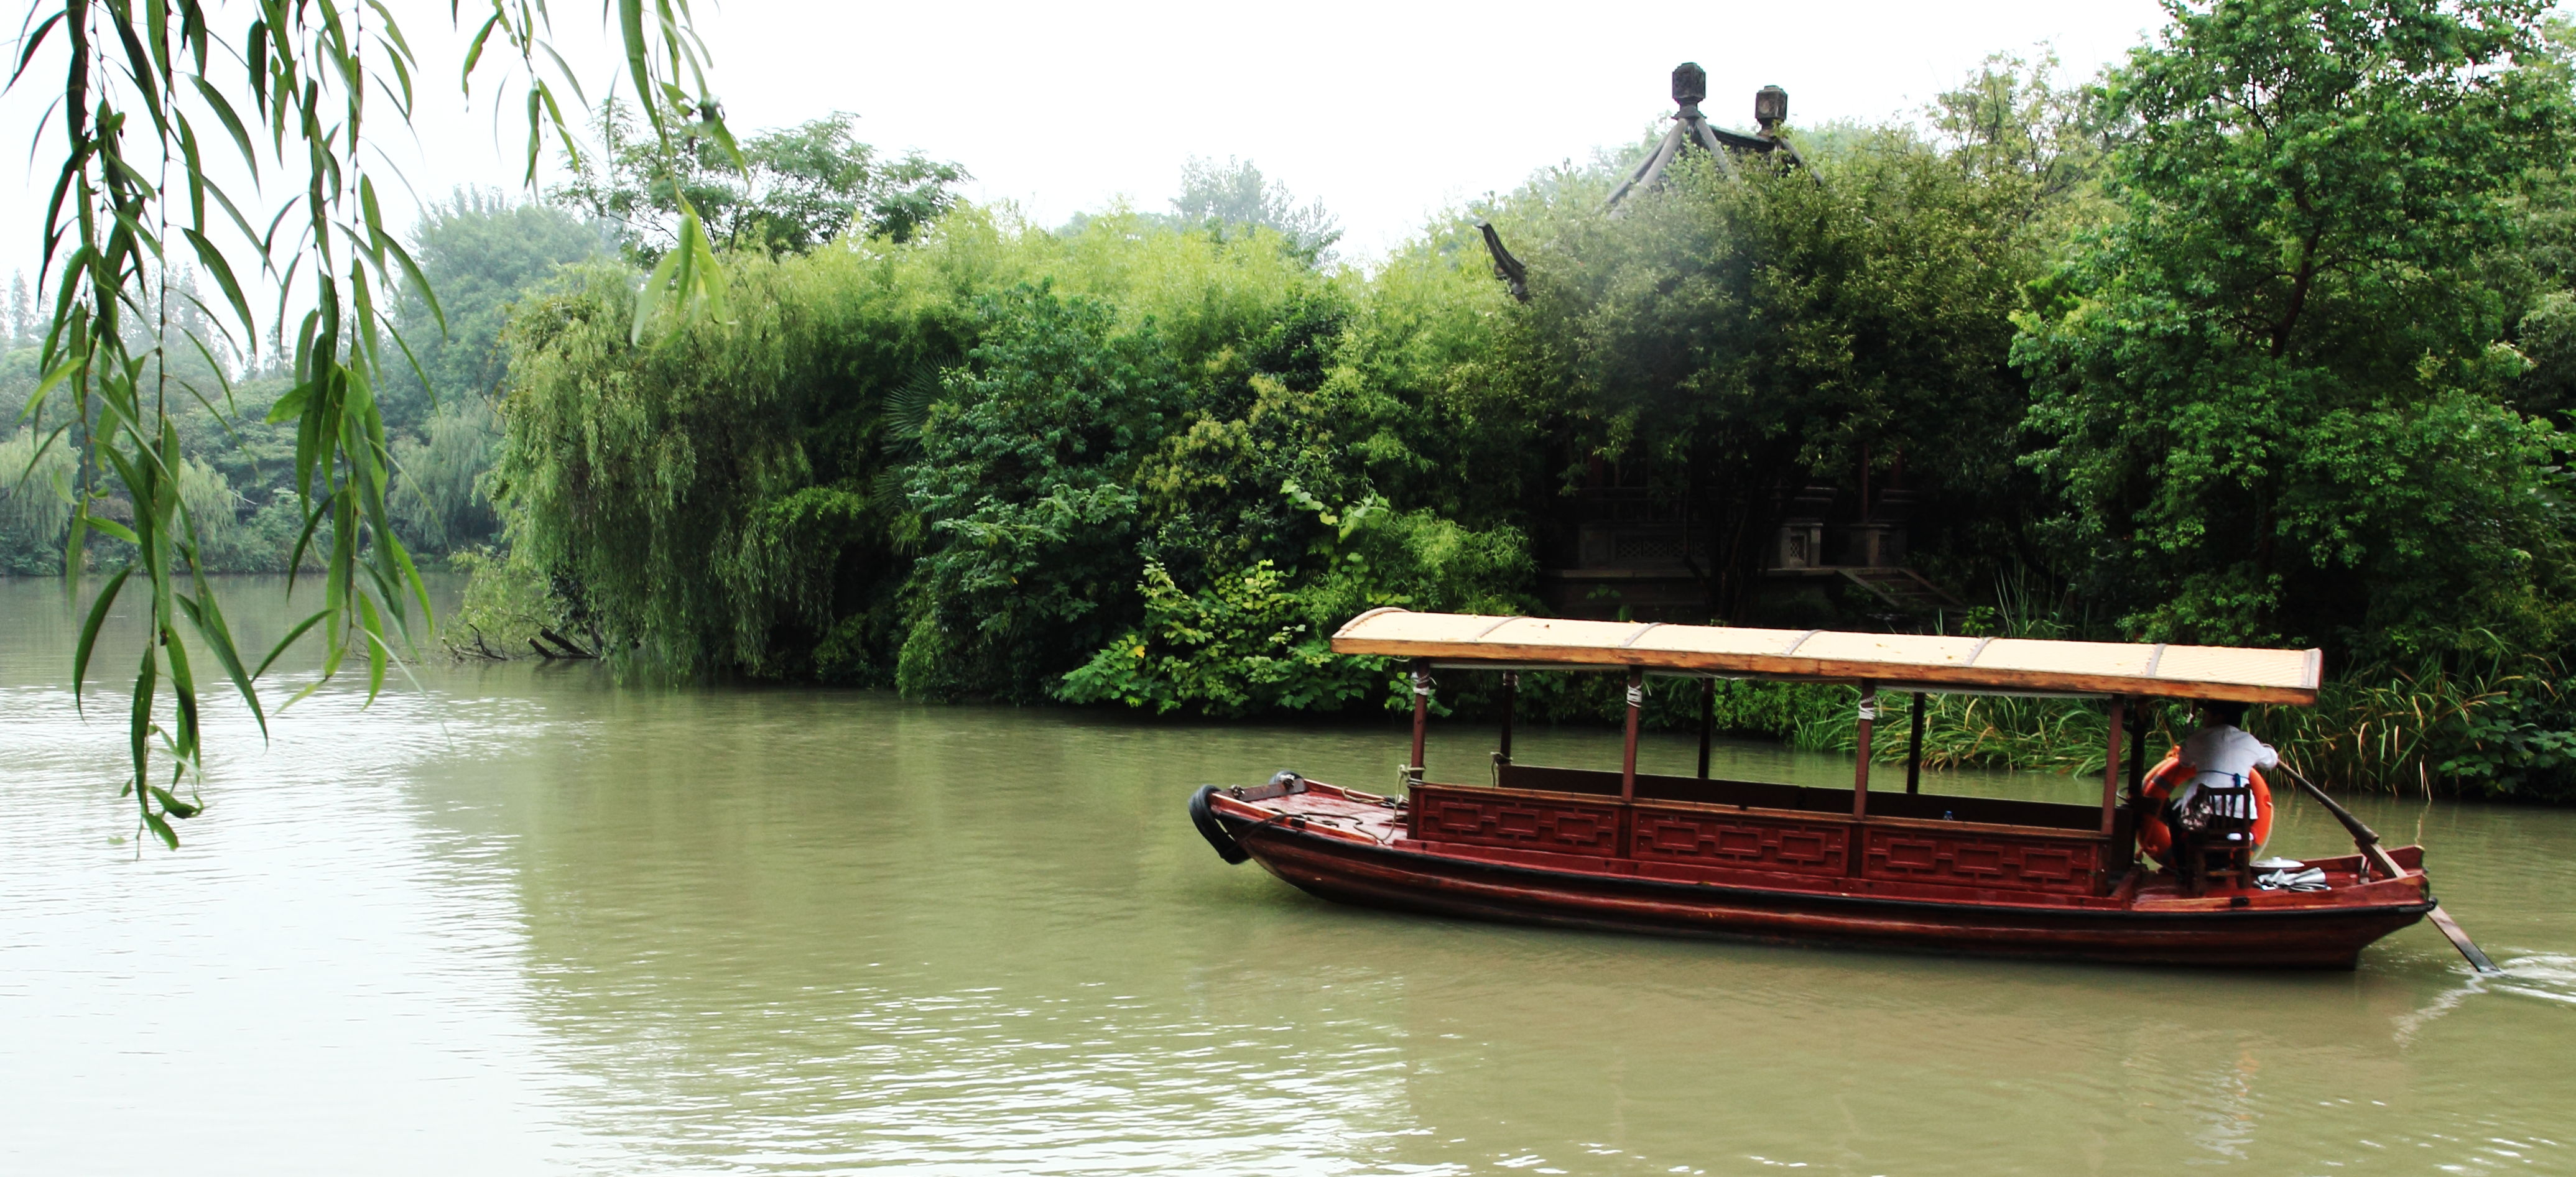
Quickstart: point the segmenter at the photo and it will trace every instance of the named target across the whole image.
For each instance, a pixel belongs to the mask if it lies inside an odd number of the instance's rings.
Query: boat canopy
[[[1332,636],[1334,652],[1420,659],[1439,665],[1496,669],[1603,670],[1636,668],[1651,674],[1864,683],[1883,690],[1946,693],[2153,697],[2312,706],[2322,674],[2322,651],[2141,643],[2123,643],[1755,628],[1421,612],[1381,607],[1351,619]]]

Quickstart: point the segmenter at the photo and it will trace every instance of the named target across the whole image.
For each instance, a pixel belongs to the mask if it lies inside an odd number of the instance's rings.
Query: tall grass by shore
[[[2554,656],[2501,654],[2482,659],[2432,661],[2413,667],[2379,664],[2348,668],[2324,682],[2314,707],[2261,706],[2250,711],[2245,725],[2319,786],[2329,789],[2576,803],[2576,732],[2562,730],[2572,669]],[[2107,760],[2108,716],[2104,700],[1927,693],[1922,754],[1929,768],[1985,767],[2082,775],[2101,773]],[[1720,730],[1775,738],[1805,750],[1851,752],[1856,748],[1857,692],[1850,687],[1724,681],[1718,685],[1716,719]],[[2069,613],[2066,599],[2020,576],[1997,582],[1992,604],[1958,618],[1954,633],[2047,639],[2078,637],[2100,631],[2093,619]],[[2199,723],[2181,701],[2152,701],[2130,709],[2125,724],[2146,726],[2149,761],[2160,759]],[[1878,700],[1871,759],[1901,764],[1909,752],[1912,697],[1888,692]],[[1696,696],[1675,684],[1648,716],[1662,726],[1687,728],[1697,723]]]
[[[2565,669],[2549,659],[2531,658],[2466,669],[2369,667],[2325,683],[2316,707],[2259,707],[2250,711],[2246,726],[2320,786],[2330,789],[2549,801],[2576,800],[2576,733],[2552,731],[2529,718],[2557,700]],[[1985,767],[2081,774],[2100,773],[2107,759],[2107,707],[2099,700],[1933,694],[1925,696],[1924,764],[1930,768]],[[1804,699],[1766,699],[1785,712],[1767,726],[1796,748],[1850,752],[1856,747],[1856,692],[1846,687],[1803,687]],[[1901,693],[1881,696],[1872,749],[1874,761],[1902,762],[1908,754],[1911,698]],[[2150,760],[2159,759],[2198,723],[2182,704],[2168,701],[2135,709],[2127,722],[2147,724]]]

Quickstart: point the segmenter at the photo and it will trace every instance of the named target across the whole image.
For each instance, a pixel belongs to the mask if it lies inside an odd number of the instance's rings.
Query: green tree
[[[2112,77],[2108,116],[2131,128],[2109,162],[2108,188],[2122,216],[2042,289],[2013,354],[2035,385],[2030,464],[2062,491],[2070,511],[2050,531],[2065,566],[2088,594],[2120,608],[2125,629],[2154,639],[2258,643],[2319,641],[2364,658],[2491,645],[2547,648],[2561,635],[2570,588],[2555,431],[2503,399],[2523,361],[2499,347],[2507,295],[2490,285],[2480,260],[2511,249],[2519,222],[2511,200],[2540,169],[2564,158],[2569,109],[2564,79],[2537,29],[2544,5],[2526,0],[2221,1],[2205,11],[2169,4],[2173,25]]]
[[[599,151],[573,157],[574,179],[556,191],[556,198],[615,225],[618,240],[631,256],[650,265],[677,242],[683,203],[700,211],[711,237],[720,249],[804,254],[851,231],[903,241],[957,203],[956,185],[970,177],[962,167],[913,152],[890,160],[852,134],[857,116],[841,113],[753,135],[738,145],[713,133],[688,133],[666,140],[640,134],[630,109],[613,99],[601,105],[592,124]]]
[[[5,350],[13,350],[37,345],[42,338],[44,325],[36,312],[24,270],[13,271],[6,308]]]
[[[71,514],[74,460],[66,448],[41,449],[32,429],[20,428],[0,444],[0,575],[46,574],[60,571],[63,555],[62,536]]]
[[[603,256],[612,249],[602,229],[555,205],[511,199],[498,191],[461,189],[425,210],[412,233],[412,250],[437,300],[434,305],[420,290],[407,290],[393,317],[413,360],[391,376],[379,398],[397,478],[388,498],[394,523],[407,543],[426,552],[444,552],[492,538],[499,521],[479,482],[496,457],[502,433],[492,408],[508,366],[502,335],[519,300],[552,281],[563,267]]]
[[[911,694],[989,693],[1017,699],[1041,698],[1050,678],[1105,644],[1131,616],[1142,563],[1137,553],[1138,497],[1131,480],[1138,458],[1160,441],[1183,406],[1186,390],[1153,323],[1122,332],[1108,303],[1040,285],[991,298],[984,312],[990,325],[967,365],[952,372],[922,431],[921,460],[909,472],[906,493],[933,536],[914,589],[922,605],[899,659],[897,685]]]
[[[2565,427],[2569,410],[2576,410],[2576,292],[2563,289],[2546,292],[2519,319],[2514,331],[2514,346],[2531,367],[2511,382],[2509,403],[2518,412]]]
[[[1331,247],[1343,236],[1338,220],[1320,201],[1301,204],[1282,182],[1267,178],[1252,162],[1230,157],[1223,163],[1191,155],[1183,164],[1181,193],[1171,200],[1172,216],[1183,226],[1223,232],[1263,227],[1287,239],[1297,251],[1315,261],[1329,260]]]
[[[2510,343],[2532,366],[2513,382],[2508,400],[2520,412],[2549,419],[2564,432],[2571,423],[2567,413],[2576,409],[2576,164],[2563,159],[2538,168],[2529,186],[2512,201],[2520,223],[2505,249],[2482,259],[2490,284],[2507,297]],[[2544,23],[2541,33],[2576,86],[2576,24],[2555,16]]]
[[[534,201],[515,201],[495,190],[461,189],[424,210],[411,235],[411,249],[430,288],[438,293],[435,306],[417,290],[409,290],[395,309],[395,324],[418,363],[417,373],[407,365],[393,374],[381,399],[388,430],[417,433],[438,408],[494,394],[507,370],[501,336],[517,299],[553,278],[559,268],[599,256],[610,249],[603,232],[562,208]]]
[[[2035,59],[2008,53],[1991,54],[1962,85],[1939,94],[1925,111],[1949,158],[1977,179],[2019,191],[2015,216],[2043,247],[2055,248],[2071,241],[2080,230],[2096,227],[2112,212],[2099,187],[2111,132],[2105,121],[2099,87],[2065,85],[2058,76],[2060,64],[2053,52],[2044,52]]]
[[[774,675],[800,672],[825,629],[856,606],[841,594],[898,573],[870,484],[880,463],[876,422],[885,392],[928,358],[954,354],[939,328],[940,307],[921,308],[875,286],[870,260],[833,251],[814,258],[736,258],[725,273],[732,316],[685,323],[657,347],[637,349],[626,340],[634,302],[631,270],[614,262],[578,269],[564,285],[524,302],[509,332],[511,375],[501,410],[507,438],[491,481],[515,551],[494,575],[538,575],[556,591],[568,616],[601,633],[603,644],[684,673],[731,670]]]
[[[394,520],[416,548],[432,552],[445,552],[493,538],[500,524],[481,482],[496,460],[502,430],[487,399],[476,397],[447,405],[419,425],[418,436],[397,437],[389,448],[399,473],[390,501]]]

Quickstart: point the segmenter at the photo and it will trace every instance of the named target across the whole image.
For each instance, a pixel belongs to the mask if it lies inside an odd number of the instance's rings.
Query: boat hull
[[[2430,901],[2349,907],[2278,910],[2224,907],[2174,911],[1958,903],[1730,886],[1527,866],[1372,844],[1219,813],[1225,831],[1249,856],[1278,878],[1315,896],[1342,903],[1463,918],[1620,932],[2127,963],[2239,968],[2350,969],[2368,944],[2424,918]]]

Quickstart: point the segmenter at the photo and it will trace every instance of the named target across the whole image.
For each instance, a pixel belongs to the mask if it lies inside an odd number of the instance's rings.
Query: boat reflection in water
[[[2318,651],[1799,631],[1423,613],[1381,608],[1351,620],[1333,638],[1335,652],[1411,659],[1416,707],[1407,797],[1385,797],[1282,774],[1263,786],[1202,788],[1190,799],[1193,820],[1228,861],[1253,860],[1292,885],[1335,901],[1450,915],[1599,929],[2198,966],[2352,968],[2364,947],[2434,911],[2418,846],[2384,850],[2364,839],[2360,854],[2305,862],[2323,885],[2267,888],[2250,867],[2251,841],[2216,848],[2184,871],[2152,870],[2140,859],[2142,728],[2123,757],[2124,718],[2137,701],[2155,699],[2313,705],[2322,666]],[[1850,683],[1859,688],[1857,779],[1851,791],[1708,777],[1706,688],[1699,776],[1640,775],[1636,755],[1645,674]],[[2101,804],[2095,806],[1919,793],[1921,694],[1937,692],[2105,697],[2111,718]],[[1508,706],[1518,673],[1535,670],[1626,674],[1627,738],[1619,772],[1513,764]],[[1420,775],[1433,668],[1487,669],[1505,674],[1506,717],[1492,786],[1429,782]],[[1869,792],[1870,747],[1881,690],[1917,694],[1905,793]]]

